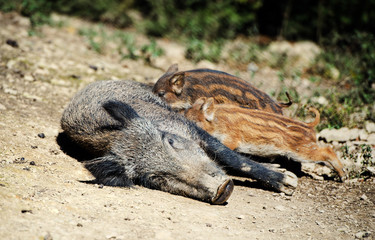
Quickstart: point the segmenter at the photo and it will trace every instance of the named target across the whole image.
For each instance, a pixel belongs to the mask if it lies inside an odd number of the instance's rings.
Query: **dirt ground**
[[[141,187],[128,188],[108,187],[89,183],[93,178],[78,161],[63,153],[56,141],[60,128],[59,123],[62,111],[76,91],[91,82],[99,79],[124,78],[147,82],[155,81],[162,73],[161,69],[145,65],[143,61],[118,60],[118,56],[109,54],[100,55],[89,49],[86,40],[77,34],[76,19],[71,19],[64,27],[56,28],[47,26],[42,28],[42,36],[28,36],[28,21],[16,15],[5,15],[0,13],[0,233],[0,239],[356,239],[375,239],[375,179],[371,178],[364,182],[353,180],[341,183],[330,180],[320,181],[305,177],[299,178],[299,185],[292,197],[262,189],[249,179],[236,178],[234,193],[225,206],[216,206],[183,197]],[[174,61],[179,49],[164,56],[158,64],[165,69]],[[192,63],[179,61],[187,69],[193,67]],[[16,40],[17,46],[8,40]],[[82,25],[90,23],[78,22]],[[166,41],[163,47],[168,46]]]

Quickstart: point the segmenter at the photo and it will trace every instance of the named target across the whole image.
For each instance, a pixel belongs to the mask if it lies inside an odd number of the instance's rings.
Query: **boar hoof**
[[[223,184],[219,186],[216,196],[212,199],[211,203],[216,205],[223,204],[227,201],[233,191],[234,187],[234,184],[232,180],[231,179],[227,179]]]
[[[298,180],[297,176],[293,173],[288,171],[284,171],[286,172],[283,172],[284,176],[284,178],[280,187],[280,192],[284,192],[287,195],[293,195],[294,191],[298,184]]]

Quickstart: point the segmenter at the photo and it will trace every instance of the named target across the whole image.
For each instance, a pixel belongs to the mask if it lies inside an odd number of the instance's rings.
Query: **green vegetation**
[[[113,33],[107,33],[102,25],[98,25],[97,27],[93,28],[83,28],[79,30],[79,34],[83,36],[87,39],[88,44],[91,49],[100,54],[106,53],[107,46],[110,42],[114,42],[117,47],[117,51],[123,59],[131,59],[135,60],[139,59],[143,59],[146,63],[151,64],[151,58],[159,57],[164,54],[164,51],[159,47],[154,39],[149,40],[149,43],[140,46],[136,44],[135,35],[120,31],[117,31]]]
[[[195,62],[198,62],[202,60],[207,60],[218,63],[221,57],[222,45],[222,41],[214,41],[210,43],[206,43],[203,41],[196,39],[191,39],[188,44],[187,47],[185,54],[185,57]]]
[[[99,29],[97,30],[92,28],[82,29],[79,30],[79,34],[86,37],[87,41],[88,41],[89,45],[92,49],[98,53],[103,53],[104,50],[103,50],[105,43],[107,39],[107,36],[104,30],[103,31],[103,27],[99,27]]]
[[[364,33],[356,32],[355,35],[347,36],[337,36],[325,44],[325,50],[318,58],[309,73],[316,79],[329,79],[330,83],[333,87],[330,91],[319,93],[326,97],[330,106],[321,106],[319,110],[321,111],[323,119],[328,119],[328,122],[323,122],[319,128],[331,127],[329,128],[339,128],[344,126],[353,127],[363,124],[364,120],[370,120],[375,121],[375,113],[371,109],[375,101],[375,44],[374,46],[375,36],[369,33]],[[330,74],[331,67],[336,67],[341,74],[338,79],[330,79]],[[361,119],[351,119],[352,113],[360,113],[365,116]],[[348,44],[341,44],[344,40]]]
[[[313,104],[320,109],[323,121],[318,128],[339,128],[343,126],[354,127],[366,120],[375,121],[375,112],[374,108],[375,96],[375,36],[373,32],[373,24],[375,20],[375,0],[360,1],[352,0],[342,1],[338,0],[326,1],[303,0],[299,1],[283,0],[279,1],[263,0],[217,0],[205,1],[189,0],[185,1],[167,0],[89,0],[70,1],[66,0],[15,0],[11,1],[0,1],[0,12],[16,11],[29,18],[31,23],[30,35],[38,32],[38,27],[43,24],[53,24],[49,15],[54,12],[82,17],[89,20],[112,24],[117,27],[133,27],[151,37],[147,44],[139,45],[134,35],[122,32],[108,34],[100,27],[93,29],[82,29],[78,32],[86,38],[89,46],[100,54],[105,53],[109,41],[116,42],[118,51],[123,59],[142,59],[149,64],[153,58],[163,55],[162,49],[158,47],[153,37],[173,38],[185,44],[186,48],[185,57],[195,62],[206,60],[214,62],[223,62],[244,70],[251,63],[261,66],[269,66],[277,70],[283,87],[273,94],[284,99],[283,92],[288,91],[296,102],[301,98],[296,90],[285,85],[284,78],[291,78],[298,82],[303,77],[318,85],[325,86],[325,90],[316,91],[315,97],[324,96],[330,104],[326,105]],[[292,41],[299,40],[309,40],[317,42],[323,49],[322,53],[311,67],[304,72],[287,67],[293,61],[284,54],[274,54],[266,62],[262,57],[263,52],[267,50],[267,42],[248,41],[252,36],[267,36],[270,40],[284,39]],[[226,50],[227,42],[239,38],[246,40]],[[301,110],[296,113],[302,117],[305,112]],[[352,114],[357,114],[360,118],[355,118]],[[252,77],[257,73],[252,70]]]
[[[361,169],[349,169],[349,173],[348,174],[350,178],[363,178],[365,179],[371,177],[372,173],[368,170],[368,167],[375,167],[375,161],[374,163],[372,159],[373,159],[372,154],[373,154],[372,149],[370,145],[363,144],[358,146],[352,147],[355,149],[351,149],[346,145],[344,145],[341,149],[343,156],[344,159],[349,159],[354,162],[359,164],[360,168]]]

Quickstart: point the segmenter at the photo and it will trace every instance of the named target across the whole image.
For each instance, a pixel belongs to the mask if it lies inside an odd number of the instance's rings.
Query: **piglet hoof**
[[[285,193],[285,194],[290,196],[293,195],[294,192],[298,184],[298,179],[296,175],[295,174],[284,169],[283,168],[283,172],[282,172],[284,176],[283,180],[281,181],[279,187],[280,185],[279,191]]]
[[[217,205],[224,204],[228,199],[232,193],[234,188],[234,184],[232,180],[231,179],[227,179],[224,183],[219,186],[216,196],[212,199],[211,203]]]
[[[339,178],[340,182],[344,183],[348,178],[348,177],[345,173],[343,176],[339,176]]]

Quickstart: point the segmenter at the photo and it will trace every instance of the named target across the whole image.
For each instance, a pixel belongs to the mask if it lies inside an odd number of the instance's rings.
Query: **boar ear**
[[[211,122],[214,118],[214,99],[212,98],[208,98],[204,104],[203,103],[202,110],[207,121]]]
[[[173,64],[167,69],[166,74],[172,74],[178,71],[178,64]]]
[[[128,124],[133,120],[131,119],[139,118],[138,114],[136,112],[132,107],[127,104],[121,102],[115,101],[109,101],[103,104],[103,108],[107,111],[110,116],[121,123],[121,127],[122,127]]]
[[[182,90],[183,87],[185,82],[184,79],[185,75],[183,71],[182,73],[175,74],[171,77],[170,82],[170,86],[171,84],[172,89],[177,95],[181,94]]]

